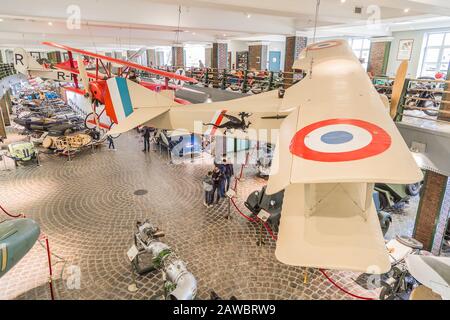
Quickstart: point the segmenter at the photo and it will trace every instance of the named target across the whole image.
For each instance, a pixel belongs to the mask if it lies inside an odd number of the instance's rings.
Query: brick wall
[[[448,177],[440,174],[429,171],[427,171],[424,184],[421,193],[421,200],[419,205],[413,237],[424,244],[424,250],[431,250],[433,246],[435,233],[441,212],[442,201],[447,184]]]
[[[172,47],[172,65],[177,67],[181,67],[184,66],[184,48],[182,47],[178,47],[178,46],[176,47]]]
[[[211,64],[212,68],[216,68],[220,70],[225,69],[227,68],[228,52],[228,47],[226,43],[213,43],[212,52]]]
[[[390,47],[390,42],[372,42],[371,45],[369,58],[368,65],[368,71],[373,73],[372,74],[376,76],[384,75],[386,70],[387,64],[387,59],[384,58],[389,55]]]
[[[266,45],[250,45],[249,48],[248,65],[248,69],[250,70],[254,69],[255,70],[264,70],[268,67],[266,66],[267,62],[267,58],[268,46]]]
[[[213,87],[218,88],[219,86],[219,73],[221,73],[223,69],[227,69],[228,51],[227,49],[228,47],[226,43],[213,43],[212,52],[211,63],[211,67],[215,69],[214,71],[213,69]]]
[[[284,70],[287,72],[292,72],[292,66],[294,62],[298,57],[300,53],[307,45],[307,38],[305,37],[289,36],[291,37],[286,37],[285,52],[285,60]]]

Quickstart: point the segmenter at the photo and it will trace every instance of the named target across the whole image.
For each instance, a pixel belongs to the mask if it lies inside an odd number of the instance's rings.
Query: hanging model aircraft
[[[70,70],[78,68],[77,62],[73,61],[73,67],[71,67],[70,60],[53,65],[40,64],[38,61],[22,48],[15,48],[13,54],[14,66],[17,72],[33,78],[38,77],[57,81],[74,83],[78,80],[75,73],[72,73]],[[91,79],[96,79],[96,75],[91,73],[89,75]],[[103,78],[104,75],[100,75],[99,78]],[[82,63],[86,64],[87,60]]]
[[[186,82],[197,83],[195,79],[179,74],[143,66],[130,61],[126,61],[75,48],[70,47],[50,42],[43,42],[43,44],[68,51],[69,64],[75,66],[75,61],[77,67],[64,68],[64,70],[73,74],[75,79],[81,79],[81,83],[90,83],[82,89],[75,82],[75,88],[65,87],[70,91],[87,96],[92,101],[93,111],[86,119],[86,123],[108,130],[117,123],[117,119],[113,109],[109,108],[105,101],[106,85],[106,79],[117,78],[123,79],[128,78],[131,69],[141,70],[164,78],[164,84],[140,81],[138,85],[153,91],[162,92],[176,102],[183,104],[190,104],[189,101],[175,97],[174,91],[181,87],[168,82],[172,79],[182,83]],[[85,69],[81,56],[93,58],[95,62],[96,69],[95,73],[88,73]],[[109,117],[111,124],[102,123],[99,120],[104,113]],[[111,67],[112,64],[122,66],[119,70],[119,74],[112,74]],[[100,66],[106,73],[100,77],[99,72]],[[77,62],[73,58],[74,53],[79,55]],[[106,106],[100,111],[97,110],[101,104]]]
[[[294,63],[294,68],[303,70],[308,73],[304,79],[286,90],[283,99],[274,91],[230,101],[183,106],[159,93],[151,91],[124,78],[112,78],[106,81],[105,104],[114,114],[118,124],[108,133],[115,134],[127,131],[139,125],[170,129],[183,129],[197,134],[224,135],[277,143],[267,190],[268,195],[285,189],[285,196],[275,254],[278,260],[289,265],[357,271],[378,274],[386,272],[390,269],[390,263],[372,197],[374,182],[395,183],[414,183],[422,180],[422,175],[387,110],[386,104],[377,92],[346,41],[332,40],[309,45]]]
[[[28,219],[17,219],[13,220],[8,220],[0,223],[0,278],[8,272],[12,267],[18,263],[33,246],[37,240],[40,234],[40,229],[38,224],[34,220]]]

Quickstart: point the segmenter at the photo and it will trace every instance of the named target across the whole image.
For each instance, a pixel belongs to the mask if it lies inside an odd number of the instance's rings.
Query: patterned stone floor
[[[137,278],[138,292],[130,293],[126,289],[133,280],[126,254],[131,245],[135,222],[147,218],[166,232],[163,241],[175,249],[198,280],[198,299],[208,299],[212,289],[225,298],[235,295],[239,299],[352,299],[331,285],[317,270],[308,270],[308,282],[304,282],[305,269],[280,264],[274,256],[275,244],[265,232],[266,246],[256,247],[259,228],[235,213],[230,221],[225,218],[227,202],[223,201],[213,208],[207,209],[202,205],[203,194],[200,180],[211,165],[211,160],[197,160],[193,163],[169,164],[165,155],[158,152],[144,153],[138,136],[134,132],[122,136],[116,141],[117,153],[103,148],[94,152],[87,150],[69,162],[64,158],[51,155],[42,156],[42,167],[30,165],[7,171],[0,171],[0,203],[12,212],[24,213],[38,222],[44,234],[48,236],[53,253],[54,275],[57,299],[158,299],[163,294],[162,277],[158,271]],[[39,242],[22,261],[0,280],[0,299],[49,299],[47,260],[45,251]],[[377,297],[377,290],[368,291],[355,283],[358,273],[330,271],[332,278],[345,288],[357,294],[372,297]],[[250,193],[267,182],[256,177],[251,167],[244,171],[245,180],[238,186],[239,206],[244,209],[242,201]],[[147,189],[148,193],[141,196],[133,195],[137,189]],[[415,212],[413,202],[410,211]]]

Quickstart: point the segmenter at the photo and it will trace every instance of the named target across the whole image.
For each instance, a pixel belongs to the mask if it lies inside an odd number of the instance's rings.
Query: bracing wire
[[[318,19],[320,4],[320,0],[317,0],[316,4],[315,15],[314,25],[313,36],[313,43],[315,43],[317,28]]]

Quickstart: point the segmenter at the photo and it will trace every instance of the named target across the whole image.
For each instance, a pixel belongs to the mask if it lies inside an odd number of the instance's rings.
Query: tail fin
[[[176,102],[164,95],[150,90],[140,85],[125,78],[117,77],[106,80],[107,85],[105,93],[105,109],[107,114],[114,123],[118,125],[113,128],[115,133],[124,132],[144,123],[149,120],[167,111],[172,106],[176,105]],[[125,125],[125,120],[127,120]]]
[[[15,48],[14,51],[14,66],[17,71],[18,72],[27,75],[29,70],[40,71],[46,69],[36,61],[38,60],[35,59],[28,53],[22,48]]]

